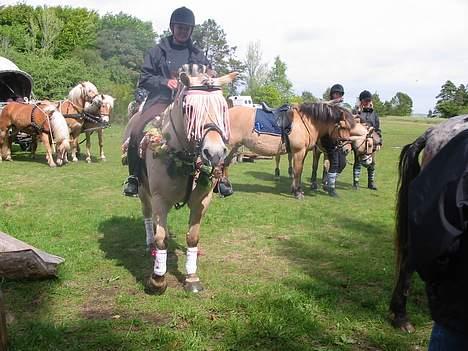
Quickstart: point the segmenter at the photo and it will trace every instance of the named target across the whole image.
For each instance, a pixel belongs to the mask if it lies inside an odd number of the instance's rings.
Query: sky
[[[153,23],[154,30],[159,33],[168,28],[170,15],[175,8],[185,6],[193,10],[198,24],[211,17],[226,31],[228,43],[232,46],[237,46],[237,57],[244,59],[249,42],[260,42],[264,62],[271,65],[278,54],[287,65],[287,74],[297,94],[307,89],[320,98],[327,87],[340,82],[345,88],[345,101],[353,105],[360,92],[365,89],[379,94],[382,100],[388,100],[399,91],[407,93],[413,100],[413,112],[425,114],[434,107],[441,85],[449,79],[457,85],[468,84],[468,0],[357,0],[309,1],[295,0],[273,2],[240,0],[236,1],[178,0],[165,1],[149,0],[127,1],[121,0],[29,0],[25,4],[36,5],[85,7],[97,11],[101,14],[123,12]],[[0,4],[14,4],[18,1],[0,0]]]

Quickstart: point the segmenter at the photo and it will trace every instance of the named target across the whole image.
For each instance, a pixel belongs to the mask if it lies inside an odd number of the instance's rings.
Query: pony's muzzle
[[[224,160],[227,154],[227,149],[224,145],[221,147],[203,147],[201,155],[204,163],[209,165],[213,167],[215,167],[219,165],[224,162]]]

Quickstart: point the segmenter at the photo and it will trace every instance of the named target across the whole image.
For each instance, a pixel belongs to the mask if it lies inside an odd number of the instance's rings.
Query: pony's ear
[[[182,72],[179,74],[179,78],[182,83],[183,84],[187,87],[190,87],[191,83],[191,81],[189,76],[186,72]]]
[[[339,124],[340,128],[345,128],[343,129],[347,128],[347,124],[345,120],[340,120]]]
[[[215,85],[220,86],[227,84],[233,81],[239,74],[238,72],[231,72],[221,77],[217,78],[214,79]]]
[[[374,131],[374,127],[370,127],[368,130],[368,134],[371,135]]]

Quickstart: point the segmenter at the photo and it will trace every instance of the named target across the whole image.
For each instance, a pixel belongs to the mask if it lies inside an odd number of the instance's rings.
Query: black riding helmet
[[[194,13],[189,9],[185,7],[180,7],[173,11],[173,12],[170,19],[170,26],[172,30],[172,24],[182,24],[187,25],[193,27],[195,26],[195,20]]]
[[[332,98],[333,93],[340,93],[343,97],[344,93],[344,89],[342,85],[340,84],[336,84],[332,86],[330,90],[330,98]]]
[[[372,99],[372,95],[369,91],[365,90],[361,92],[359,96],[359,100],[362,101],[368,99]]]

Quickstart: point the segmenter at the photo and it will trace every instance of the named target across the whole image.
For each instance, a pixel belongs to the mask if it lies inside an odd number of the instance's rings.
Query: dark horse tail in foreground
[[[454,117],[447,121],[429,129],[412,143],[405,146],[400,154],[399,167],[399,176],[396,213],[396,268],[397,278],[390,305],[390,311],[392,315],[392,324],[404,331],[413,332],[414,328],[407,317],[406,308],[406,303],[410,287],[412,274],[416,269],[414,262],[414,257],[410,257],[410,250],[414,255],[414,247],[410,249],[410,237],[417,234],[410,231],[410,200],[410,185],[416,180],[421,171],[427,167],[430,162],[447,143],[461,133],[460,138],[468,137],[468,115]],[[453,180],[454,172],[449,167],[444,171],[439,173],[444,175],[437,182],[437,189],[433,190],[434,196]],[[418,158],[424,148],[421,165]],[[460,167],[466,167],[462,161]],[[420,255],[427,254],[421,252]]]

